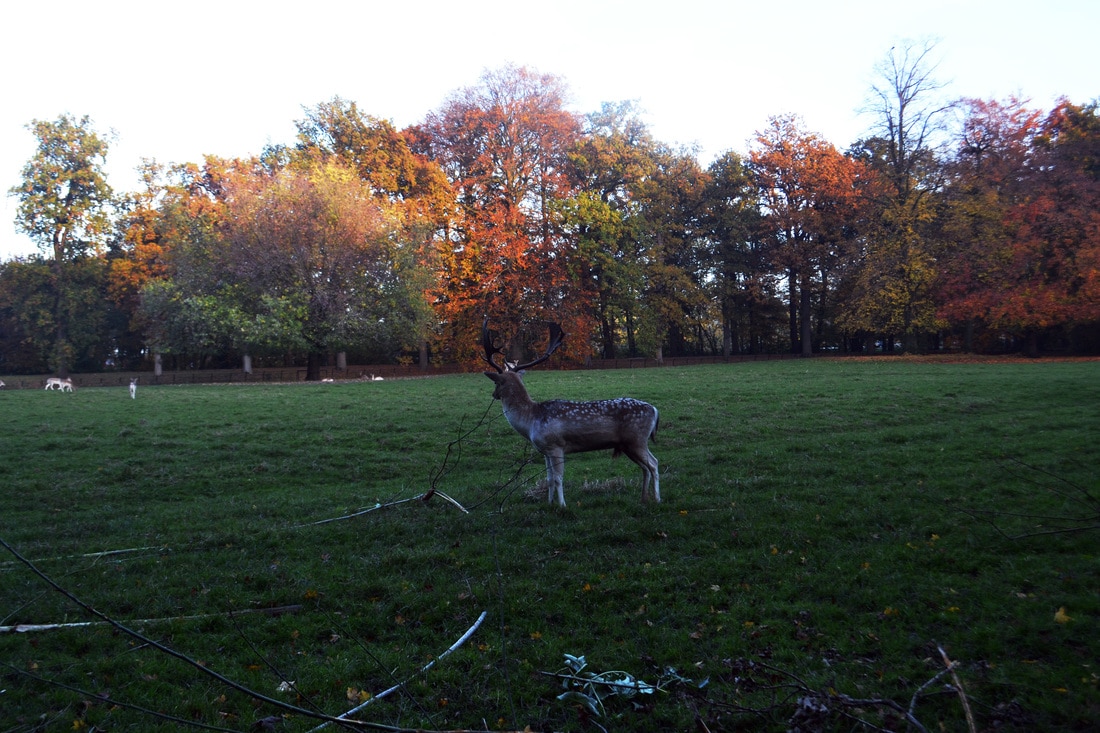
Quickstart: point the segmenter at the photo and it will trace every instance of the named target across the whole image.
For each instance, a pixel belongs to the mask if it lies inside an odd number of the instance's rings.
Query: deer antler
[[[488,328],[489,316],[485,316],[482,329],[482,344],[484,351],[484,358],[498,373],[502,373],[506,370],[495,362],[494,357],[497,354],[503,354],[503,350],[495,346],[497,332]]]
[[[488,327],[489,320],[487,315],[483,321],[482,336],[482,343],[485,360],[496,369],[499,374],[505,371],[520,371],[544,362],[562,345],[565,335],[558,323],[549,322],[550,337],[546,352],[541,356],[527,363],[512,366],[505,361],[505,366],[501,367],[494,359],[496,354],[504,354],[503,350],[495,345],[497,332]]]
[[[549,342],[546,352],[541,356],[532,361],[512,367],[512,371],[520,371],[531,367],[546,361],[562,344],[565,336],[559,324],[550,321],[549,326],[550,333]]]

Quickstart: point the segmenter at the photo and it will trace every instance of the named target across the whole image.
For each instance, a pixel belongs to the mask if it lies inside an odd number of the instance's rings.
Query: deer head
[[[503,366],[497,364],[494,358],[497,354],[504,355],[503,348],[495,346],[499,334],[488,327],[489,319],[487,315],[483,321],[482,334],[482,345],[484,352],[484,358],[499,374],[508,371],[519,372],[544,362],[562,345],[565,336],[559,324],[553,322],[549,323],[550,339],[546,352],[541,356],[529,362],[522,364],[509,364],[505,358]]]

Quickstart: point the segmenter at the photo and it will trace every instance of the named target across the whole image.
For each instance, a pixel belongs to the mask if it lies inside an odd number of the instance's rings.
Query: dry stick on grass
[[[143,547],[105,551],[47,558],[41,558],[35,562],[62,560],[67,560],[79,558],[92,558],[97,559],[151,550],[155,550],[162,551],[168,549],[162,546],[148,546]],[[13,560],[0,562],[0,568],[18,565],[18,561]]]
[[[487,616],[487,612],[483,611],[473,625],[453,644],[445,651],[433,659],[409,678],[374,696],[338,717],[336,721],[328,721],[312,729],[309,733],[323,729],[331,722],[342,722],[349,716],[357,713],[376,701],[383,698],[400,689],[415,677],[426,672],[438,661],[449,655],[467,641],[476,631]]]
[[[470,513],[461,504],[451,497],[436,489],[432,489],[427,492],[422,493],[410,498],[384,503],[379,503],[366,509],[342,516],[329,518],[309,523],[294,526],[293,529],[320,525],[352,518],[383,509],[419,500],[426,502],[434,496],[438,496],[455,506],[464,513]]]
[[[976,733],[976,727],[972,712],[970,708],[969,703],[955,669],[957,663],[950,660],[942,646],[937,645],[938,650],[948,671],[950,672],[954,685],[962,704],[968,724],[969,732]]]
[[[796,675],[786,670],[761,662],[753,662],[754,665],[793,681],[794,685],[774,685],[770,689],[789,688],[799,697],[797,711],[819,705],[824,713],[832,712],[856,720],[862,724],[873,728],[876,727],[846,712],[847,709],[875,707],[889,709],[901,715],[909,725],[922,733],[928,733],[928,729],[916,718],[914,712],[918,699],[923,691],[945,674],[949,673],[950,669],[942,670],[929,680],[920,686],[911,699],[908,710],[893,700],[882,698],[856,698],[833,691],[824,692],[816,690]],[[753,709],[736,706],[740,711],[763,715],[769,713],[768,709]],[[968,720],[973,724],[967,707]]]
[[[7,633],[17,633],[38,632],[74,628],[109,625],[109,621],[89,621],[85,622],[54,623],[46,624],[21,624],[0,626],[0,634]],[[206,614],[134,620],[127,622],[132,625],[142,625],[178,621],[200,620],[224,616],[221,612],[214,614]],[[229,611],[229,616],[259,613],[269,615],[277,615],[298,612],[302,607],[299,603],[277,607]]]

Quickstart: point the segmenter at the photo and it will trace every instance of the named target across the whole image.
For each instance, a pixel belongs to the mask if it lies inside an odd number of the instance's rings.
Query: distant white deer
[[[503,352],[494,343],[494,332],[489,331],[487,318],[481,330],[485,359],[496,371],[483,373],[496,384],[493,397],[501,400],[504,414],[509,424],[545,457],[548,487],[548,502],[565,506],[563,488],[564,456],[569,453],[611,449],[614,456],[624,454],[642,468],[642,500],[660,502],[658,461],[648,448],[648,441],[655,438],[659,420],[657,408],[649,404],[632,398],[624,398],[584,402],[557,400],[537,402],[531,399],[522,381],[524,370],[545,361],[561,346],[564,336],[558,324],[550,324],[550,343],[544,355],[524,364],[496,363],[494,356]]]
[[[136,394],[138,378],[130,379],[129,392],[131,399],[136,399]]]
[[[57,389],[64,392],[64,391],[73,392],[73,384],[71,378],[67,378],[63,379],[54,377],[47,379],[45,387],[46,390],[52,390]]]

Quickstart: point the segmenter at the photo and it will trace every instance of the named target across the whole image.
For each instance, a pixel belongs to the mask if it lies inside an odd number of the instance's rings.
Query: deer
[[[51,377],[46,380],[45,390],[52,390],[57,389],[63,392],[65,391],[72,392],[73,390],[73,384],[71,378],[67,378],[63,379],[55,377]]]
[[[136,399],[136,395],[138,378],[134,378],[130,380],[129,392],[131,399]]]
[[[651,404],[628,397],[582,402],[559,400],[536,402],[529,395],[523,381],[525,370],[544,362],[562,345],[565,335],[558,324],[551,322],[549,344],[545,354],[522,365],[503,359],[503,365],[494,360],[497,354],[503,355],[503,350],[495,345],[495,333],[489,329],[487,317],[482,326],[482,344],[485,359],[496,371],[483,373],[496,384],[492,397],[501,401],[504,416],[514,430],[529,441],[545,457],[549,503],[565,507],[563,484],[565,454],[611,449],[614,457],[624,454],[642,469],[642,501],[660,503],[658,460],[649,449],[649,440],[655,440],[659,421],[658,410]]]

